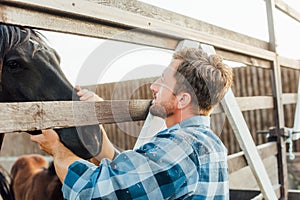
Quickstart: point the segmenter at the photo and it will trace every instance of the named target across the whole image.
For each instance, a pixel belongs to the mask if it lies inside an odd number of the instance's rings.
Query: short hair
[[[197,110],[202,114],[207,115],[211,109],[219,103],[222,99],[232,84],[232,68],[223,63],[223,58],[217,54],[208,56],[206,53],[199,49],[193,48],[186,48],[186,47],[178,51],[173,54],[173,59],[178,59],[182,60],[174,76],[176,80],[176,84],[174,89],[174,93],[177,94],[181,92],[187,92],[191,94],[192,98],[192,105],[197,106]]]

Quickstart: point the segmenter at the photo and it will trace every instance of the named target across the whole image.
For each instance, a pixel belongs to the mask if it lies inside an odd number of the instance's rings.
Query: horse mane
[[[0,197],[5,200],[14,200],[14,198],[11,186],[9,182],[10,179],[11,181],[11,178],[8,172],[0,165]]]
[[[50,48],[45,41],[48,39],[41,33],[35,30],[29,28],[14,26],[10,26],[4,25],[0,23],[0,34],[1,38],[0,43],[0,87],[1,85],[2,75],[2,71],[4,59],[7,53],[9,52],[17,46],[21,45],[26,42],[30,41],[35,44],[33,47],[32,57],[34,56],[35,52],[42,48],[46,49]],[[21,49],[21,50],[26,51],[27,49],[23,48],[25,49]]]
[[[34,44],[35,43],[39,45],[34,45],[34,52],[36,52],[38,48],[48,48],[49,46],[44,41],[46,38],[43,34],[35,30],[23,27],[13,26],[7,26],[3,25],[1,26],[0,27],[0,34],[2,37],[0,41],[0,59],[4,60],[2,59],[5,57],[6,53],[17,46],[27,42],[31,40]]]

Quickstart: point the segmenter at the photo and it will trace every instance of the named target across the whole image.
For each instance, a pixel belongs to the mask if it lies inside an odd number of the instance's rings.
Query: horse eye
[[[8,72],[15,73],[20,72],[24,69],[23,68],[20,63],[19,63],[15,61],[10,61],[5,64],[5,65],[8,71]]]

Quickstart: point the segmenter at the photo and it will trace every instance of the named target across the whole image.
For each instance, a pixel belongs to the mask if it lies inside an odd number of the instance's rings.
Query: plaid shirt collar
[[[196,127],[200,126],[206,128],[210,128],[210,117],[208,116],[197,115],[186,119],[168,128],[168,130],[176,130],[181,128],[192,127]]]

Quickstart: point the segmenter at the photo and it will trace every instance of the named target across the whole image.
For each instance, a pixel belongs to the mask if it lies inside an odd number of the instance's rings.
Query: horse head
[[[10,194],[14,194],[14,200],[31,200],[36,199],[51,200],[55,199],[56,200],[64,199],[61,190],[62,185],[59,179],[56,175],[53,162],[49,163],[43,156],[36,154],[31,154],[27,155],[24,155],[18,158],[13,164],[11,168],[11,190]]]
[[[74,88],[66,78],[60,67],[60,58],[56,51],[48,45],[43,35],[34,30],[27,28],[5,25],[0,23],[0,102],[17,102],[40,101],[68,101],[73,100],[78,101],[79,99]],[[101,150],[102,136],[99,125],[91,125],[87,126],[73,127],[70,128],[56,129],[62,143],[74,153],[82,158],[87,159],[99,154]],[[31,134],[37,133],[35,132],[28,132]]]

